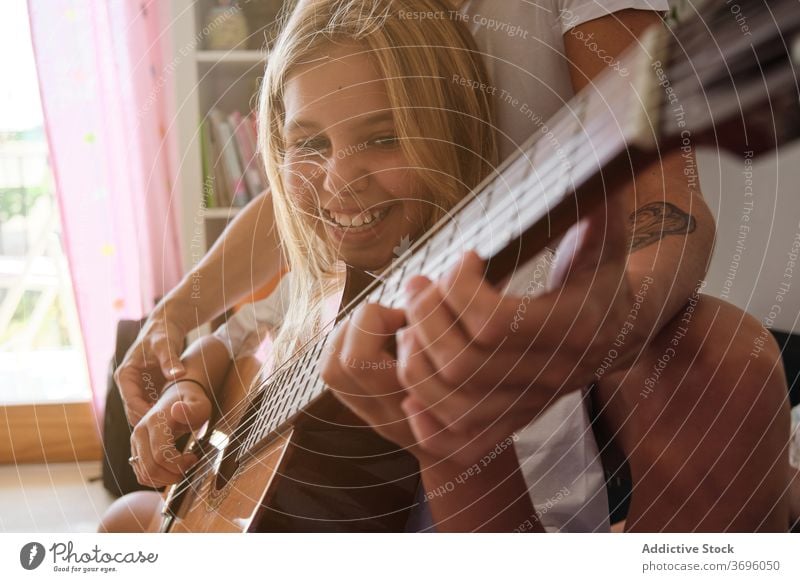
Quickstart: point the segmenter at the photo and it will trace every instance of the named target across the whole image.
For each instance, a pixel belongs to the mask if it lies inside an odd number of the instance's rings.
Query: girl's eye
[[[385,136],[374,139],[373,142],[377,146],[389,148],[397,146],[399,142],[397,136],[393,135],[388,135],[390,136]]]
[[[293,149],[301,155],[315,155],[320,153],[327,148],[327,142],[324,138],[316,137],[315,138],[303,139],[298,141],[293,144]]]

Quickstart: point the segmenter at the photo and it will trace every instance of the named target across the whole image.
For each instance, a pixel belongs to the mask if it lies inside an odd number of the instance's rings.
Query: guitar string
[[[481,235],[484,231],[492,233],[486,229],[486,224],[495,224],[502,223],[503,218],[502,214],[519,214],[519,210],[515,207],[522,202],[519,196],[515,197],[508,193],[504,198],[503,202],[509,201],[513,202],[506,207],[502,204],[495,203],[492,207],[493,217],[490,213],[482,212],[482,222],[475,225],[475,228]],[[426,272],[430,273],[435,270],[441,261],[437,262],[436,258],[447,259],[448,251],[454,246],[458,246],[461,240],[469,238],[469,234],[465,235],[462,233],[459,237],[460,240],[455,240],[455,232],[445,244],[447,247],[444,252],[437,251],[432,254],[432,259],[424,265]],[[540,195],[534,191],[538,188],[525,188],[529,183],[537,177],[529,172],[521,182],[508,189],[510,192],[514,190],[526,192],[530,190],[531,192],[528,196],[536,202]],[[423,255],[414,254],[408,264],[396,269],[393,269],[393,273],[404,273],[409,266],[413,272],[421,270],[421,266],[412,267],[411,265],[417,263],[416,259]],[[396,288],[390,284],[392,276],[386,278],[383,285],[374,290],[383,293],[387,288],[391,291]],[[462,220],[462,215],[458,214],[447,226],[461,226],[457,223]],[[464,213],[472,209],[472,207],[481,207],[477,202],[483,202],[482,198],[475,198],[475,204],[464,208]],[[443,246],[434,244],[435,241],[433,237],[426,246],[427,250],[435,246]],[[440,241],[448,237],[448,232],[442,232],[444,236],[438,237]],[[292,390],[288,390],[289,394],[284,397],[287,399],[292,399]],[[486,244],[486,241],[481,240],[475,246],[477,247]],[[513,237],[502,237],[504,247],[507,238]],[[307,367],[317,362],[310,362],[304,365]],[[395,302],[397,294],[389,300]],[[580,124],[576,129],[580,132]],[[538,208],[534,208],[534,211],[538,212]],[[454,227],[449,230],[455,230]],[[505,179],[505,175],[501,176]],[[527,208],[523,203],[523,207]]]
[[[446,225],[451,233],[448,241],[443,240],[448,238],[448,232],[442,232],[444,236],[434,238],[426,242],[426,251],[435,248],[434,252],[424,254],[426,260],[428,255],[433,256],[431,260],[424,265],[428,273],[436,272],[450,260],[451,250],[473,234],[469,232],[458,234],[458,228],[463,226],[461,222],[471,221],[470,212],[475,211],[481,214],[480,220],[474,224],[473,230],[477,230],[479,235],[485,230],[487,224],[494,224],[503,223],[505,217],[499,215],[505,214],[516,215],[519,224],[532,222],[528,219],[519,220],[519,206],[535,215],[541,209],[535,206],[532,213],[530,205],[524,203],[525,194],[537,205],[551,206],[546,197],[542,197],[538,190],[545,190],[547,186],[541,186],[541,180],[536,174],[546,174],[550,168],[527,163],[525,168],[526,172],[523,179],[509,188],[510,193],[505,195],[501,204],[493,203],[490,214],[483,210],[480,202],[484,202],[484,196],[475,200],[476,203],[465,208],[463,212],[458,214]],[[374,290],[367,289],[364,295],[374,295],[376,291],[381,298],[385,291],[397,290],[397,286],[389,284],[395,279],[397,274],[404,274],[409,266],[412,273],[421,270],[416,260],[424,255],[418,253],[412,256],[408,264],[396,269],[387,277],[383,278],[384,284]],[[571,142],[565,149],[572,147],[575,141],[582,145],[586,139],[581,139],[584,134],[592,134],[595,129],[592,125],[595,121],[591,119],[589,124],[585,124],[582,119],[578,119],[578,124],[573,130],[573,134],[570,138]],[[500,177],[501,181],[512,182],[505,174],[520,174],[516,168],[508,168]],[[579,165],[575,168],[570,168],[565,176],[572,174],[582,176],[585,168]],[[517,236],[508,236],[499,237],[503,244],[493,246],[505,247],[509,241]],[[491,239],[480,241],[473,246],[477,248],[491,243]],[[396,302],[398,292],[383,303],[390,304]],[[523,191],[523,195],[511,196],[514,190]],[[594,168],[595,162],[589,157],[588,165]],[[575,156],[574,152],[569,152],[568,159]],[[493,184],[493,189],[497,190],[497,179]],[[443,241],[445,248],[445,252],[440,251]],[[562,165],[560,161],[556,160],[553,164]],[[538,149],[538,145],[534,143],[534,147],[528,149]],[[569,192],[573,188],[565,188],[565,192]],[[572,180],[566,179],[567,182],[574,182],[574,176]],[[496,192],[490,192],[490,198]],[[507,201],[511,201],[508,205],[504,206]],[[526,156],[521,156],[524,162]],[[536,150],[536,154],[542,153]],[[518,234],[515,229],[514,234]]]
[[[504,198],[518,203],[504,207],[501,203],[493,205],[498,209],[494,217],[484,212],[483,219],[483,225],[479,224],[477,226],[481,235],[485,232],[491,235],[493,231],[485,225],[505,223],[505,214],[512,212],[520,217],[519,211],[514,207],[523,201],[509,192]],[[299,390],[292,390],[291,384],[284,397],[284,402],[276,402],[276,406],[282,406],[279,413],[265,423],[268,427],[264,434],[268,434],[273,429],[281,425],[290,415],[285,414],[286,408],[286,401],[292,400],[297,401],[302,401],[301,392],[306,396],[305,391]],[[448,260],[453,253],[448,251],[461,246],[461,240],[470,237],[462,234],[459,238],[460,240],[455,240],[455,232],[448,241],[449,247],[442,252],[433,253],[431,262],[425,264],[424,274],[430,275],[439,270],[443,261],[438,259]],[[539,207],[531,207],[521,204],[529,214],[537,215],[541,214],[541,201],[537,201],[538,195],[533,188],[526,188],[526,184],[531,180],[529,175],[521,182],[515,185],[510,190],[526,192],[532,191],[528,197],[539,203]],[[392,285],[387,281],[376,290],[383,292],[388,288],[390,293],[395,293],[383,302],[386,306],[395,303],[400,294],[397,285]],[[510,239],[515,238],[515,231],[508,231],[512,234],[507,233],[499,239],[502,243],[493,245],[497,247],[505,247]],[[474,245],[477,249],[492,241],[491,237],[484,240],[480,240]],[[318,361],[302,363],[303,368],[313,367]],[[262,432],[262,422],[254,431],[255,435]],[[528,224],[534,221],[522,218],[518,222]],[[412,268],[412,272],[423,270],[419,267]],[[296,406],[289,407],[289,412],[296,410]],[[298,381],[298,385],[306,386],[304,382]],[[404,268],[395,272],[406,272]],[[447,233],[445,233],[443,238],[447,238]],[[458,222],[454,220],[451,224]]]

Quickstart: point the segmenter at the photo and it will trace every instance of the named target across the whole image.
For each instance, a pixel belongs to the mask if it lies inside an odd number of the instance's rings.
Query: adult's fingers
[[[481,349],[469,340],[447,305],[437,286],[429,283],[423,288],[417,287],[408,300],[406,310],[408,322],[408,329],[405,333],[411,332],[421,346],[439,376],[448,384],[457,386],[466,381],[475,371],[477,366],[481,366],[482,356]]]
[[[115,380],[119,390],[128,422],[133,426],[139,423],[146,413],[150,410],[157,400],[159,387],[157,385],[161,378],[154,378],[151,373],[146,370],[139,359],[130,359],[123,363],[115,372]]]
[[[467,438],[462,434],[455,433],[437,419],[420,403],[413,396],[403,400],[402,407],[408,418],[408,423],[420,449],[435,458],[454,461],[462,463],[466,461],[471,463],[478,459],[498,443],[507,438],[512,431],[501,423],[497,422],[490,422],[484,425],[481,431]]]
[[[452,386],[442,381],[414,335],[410,330],[406,330],[399,334],[398,349],[398,376],[407,394],[422,406],[443,425],[449,426],[460,422],[465,414],[473,404],[472,399],[465,396],[460,386]]]
[[[599,206],[573,226],[569,230],[559,243],[549,282],[551,289],[563,285],[574,275],[595,272],[602,267],[606,269],[613,267],[616,274],[622,276],[625,271],[628,252],[628,224],[625,215],[624,197],[618,192],[608,192],[603,204]]]
[[[180,359],[181,347],[183,343],[184,339],[177,331],[168,330],[159,335],[151,341],[152,351],[152,355],[158,360],[160,368],[165,378],[170,379],[181,377],[185,374],[185,369]]]
[[[427,414],[433,417],[450,432],[468,436],[477,434],[501,416],[508,417],[510,412],[518,411],[517,418],[508,420],[517,423],[509,431],[525,424],[537,413],[558,397],[542,391],[532,392],[537,388],[531,383],[507,383],[501,375],[510,369],[488,359],[469,381],[461,385],[444,384],[438,377],[413,335],[405,330],[398,343],[398,374],[407,394],[425,408]],[[492,368],[490,372],[483,372],[484,368]]]
[[[484,279],[485,263],[475,252],[470,251],[464,254],[460,261],[435,283],[450,310],[467,336],[481,346],[488,347],[495,346],[509,336],[515,308],[488,282]]]

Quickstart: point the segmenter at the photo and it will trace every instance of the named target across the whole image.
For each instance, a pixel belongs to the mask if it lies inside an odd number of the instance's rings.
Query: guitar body
[[[202,457],[196,469],[168,493],[165,505],[166,514],[160,528],[162,532],[402,532],[414,505],[418,481],[418,465],[412,456],[378,435],[328,393],[303,412],[291,426],[281,431],[265,446],[237,462],[236,456],[240,443],[235,437],[251,415],[248,390],[264,364],[256,358],[238,359],[228,373],[219,406],[203,436],[188,445]],[[358,275],[352,275],[345,287],[345,299],[362,287]]]
[[[175,517],[167,531],[177,533],[202,532],[239,533],[253,530],[257,524],[263,501],[279,471],[291,438],[290,434],[288,439],[277,441],[271,446],[266,448],[249,466],[247,471],[242,471],[236,474],[222,487],[217,486],[218,476],[213,465],[192,479],[192,487],[185,497],[179,515]],[[224,450],[217,449],[211,454],[220,460],[224,455]]]

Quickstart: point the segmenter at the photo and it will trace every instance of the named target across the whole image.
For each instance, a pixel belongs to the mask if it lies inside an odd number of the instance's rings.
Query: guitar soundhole
[[[217,490],[221,490],[226,486],[238,469],[239,463],[236,457],[239,449],[239,442],[229,443],[225,450],[216,476],[215,486]]]
[[[257,417],[256,413],[260,408],[261,402],[263,398],[263,391],[260,391],[250,403],[236,428],[230,436],[222,454],[222,458],[218,467],[215,484],[216,489],[220,490],[226,487],[237,471],[240,465],[238,457]]]

